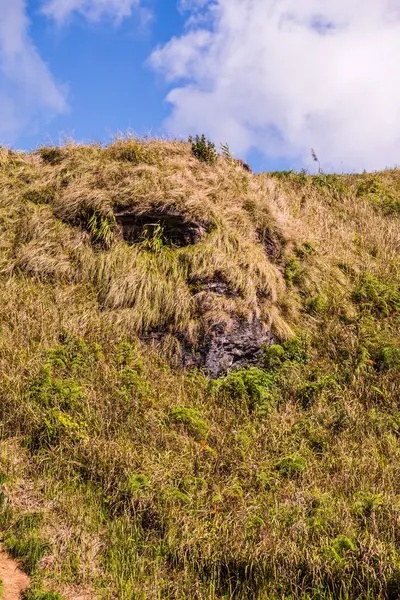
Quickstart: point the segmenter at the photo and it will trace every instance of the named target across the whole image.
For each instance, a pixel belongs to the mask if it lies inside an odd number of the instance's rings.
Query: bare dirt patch
[[[2,600],[20,600],[22,593],[30,586],[30,578],[20,570],[18,563],[12,559],[4,552],[0,550],[0,581],[1,579],[3,589]]]

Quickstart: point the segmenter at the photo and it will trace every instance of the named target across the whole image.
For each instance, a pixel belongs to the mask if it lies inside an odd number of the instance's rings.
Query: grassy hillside
[[[252,175],[227,157],[208,165],[194,156],[189,143],[124,139],[107,147],[68,145],[27,154],[0,150],[0,529],[5,546],[33,578],[27,600],[87,599],[158,600],[284,599],[288,600],[393,599],[400,598],[400,171],[341,176],[283,173]],[[216,326],[228,329],[236,317],[261,320],[278,343],[264,347],[256,365],[235,369],[215,380],[197,368],[181,367],[182,340],[195,350],[202,336]],[[126,244],[116,221],[115,210],[172,211],[203,224],[206,232],[199,242],[177,248],[158,229],[145,230],[137,244]],[[206,284],[223,281],[227,294],[211,293]]]

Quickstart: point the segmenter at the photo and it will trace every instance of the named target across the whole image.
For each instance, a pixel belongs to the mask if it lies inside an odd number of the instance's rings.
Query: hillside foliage
[[[394,600],[400,597],[400,170],[342,176],[288,172],[252,175],[220,155],[210,163],[195,157],[190,143],[158,140],[141,141],[128,136],[107,146],[71,144],[43,148],[27,154],[2,148],[0,155],[0,529],[4,545],[32,577],[29,600],[88,598],[130,600],[279,600]],[[214,380],[199,370],[180,367],[179,336],[185,334],[195,347],[200,332],[218,323],[228,326],[234,314],[248,319],[256,313],[273,332],[277,343],[264,348],[258,364],[236,370]],[[115,207],[145,211],[173,209],[209,225],[206,235],[198,243],[177,249],[158,233],[130,246],[123,241],[115,219]],[[226,283],[231,295],[193,295],[193,290],[217,277]],[[163,331],[162,339],[150,334]]]

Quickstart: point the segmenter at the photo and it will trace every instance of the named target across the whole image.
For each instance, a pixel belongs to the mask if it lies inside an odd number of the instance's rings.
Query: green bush
[[[53,408],[63,410],[72,410],[80,407],[84,396],[82,389],[74,380],[69,379],[53,378],[48,368],[43,368],[36,379],[31,384],[28,391],[28,396],[36,402],[40,407],[47,408]]]
[[[226,394],[233,400],[245,400],[249,410],[254,411],[264,416],[276,408],[275,390],[275,379],[274,375],[256,367],[249,367],[232,371],[224,378],[216,382],[218,392]]]
[[[276,470],[285,478],[293,478],[298,476],[302,473],[307,469],[307,462],[305,458],[295,454],[284,457],[277,462],[275,466]]]
[[[297,258],[292,258],[288,260],[285,266],[284,272],[284,276],[286,283],[289,288],[293,287],[295,285],[299,285],[301,281],[301,277],[303,273],[303,268]]]
[[[357,192],[357,196],[362,197],[366,197],[376,209],[382,212],[387,216],[400,214],[400,200],[397,193],[396,195],[386,187],[383,182],[379,180],[377,176],[374,176],[369,179],[363,181],[358,185]]]
[[[263,360],[265,368],[269,370],[273,370],[277,368],[281,365],[284,360],[285,354],[285,350],[281,345],[277,344],[272,344],[274,345],[266,346],[263,350]]]
[[[212,165],[216,164],[217,158],[217,153],[215,149],[215,144],[210,141],[206,139],[204,133],[201,137],[196,135],[194,139],[191,135],[188,140],[191,145],[192,152],[195,157],[200,161]]]
[[[352,539],[344,535],[340,535],[333,539],[330,545],[327,549],[331,555],[337,562],[341,562],[348,553],[352,553],[355,551],[356,547]]]
[[[283,346],[285,353],[285,359],[289,361],[301,364],[306,364],[310,360],[309,349],[309,343],[305,338],[293,337],[285,342]]]
[[[170,411],[169,416],[170,422],[183,425],[187,431],[197,439],[206,439],[209,430],[209,426],[205,420],[201,416],[199,412],[195,409],[182,406],[177,406]]]
[[[381,507],[383,503],[383,499],[381,494],[376,494],[369,492],[363,492],[358,494],[358,498],[353,506],[353,512],[357,517],[366,518],[370,517]]]
[[[400,291],[399,286],[395,284],[387,284],[381,281],[377,278],[368,273],[364,273],[361,277],[355,290],[352,295],[353,300],[358,303],[360,307],[373,313],[378,316],[389,316],[393,313],[398,313],[400,310]]]
[[[385,346],[377,351],[374,356],[376,367],[379,371],[386,371],[392,369],[400,369],[400,347],[396,346]]]
[[[327,309],[328,303],[326,297],[321,294],[318,294],[309,299],[306,304],[306,308],[308,313],[315,314],[323,314]]]
[[[64,372],[69,370],[76,371],[82,371],[88,367],[89,359],[97,358],[96,352],[96,348],[90,349],[84,340],[78,336],[72,335],[67,332],[60,333],[60,345],[46,351],[44,355],[45,361],[45,367],[54,367]]]
[[[309,351],[309,345],[307,340],[303,338],[293,337],[281,345],[275,344],[263,347],[263,353],[262,360],[265,368],[270,371],[277,371],[286,362],[301,364],[305,364],[310,360]]]
[[[318,374],[314,374],[309,381],[302,382],[297,390],[297,398],[301,403],[304,408],[309,408],[316,397],[321,394],[323,390],[334,384],[334,378],[332,375],[320,376]]]
[[[134,494],[141,490],[146,488],[149,486],[149,482],[148,477],[142,474],[133,474],[128,476],[126,483],[126,488],[130,493]]]

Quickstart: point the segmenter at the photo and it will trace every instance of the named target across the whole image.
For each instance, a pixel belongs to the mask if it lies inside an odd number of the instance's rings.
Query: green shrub
[[[128,476],[126,483],[126,488],[130,493],[135,494],[139,491],[148,487],[149,483],[148,477],[142,474],[133,474]]]
[[[72,410],[80,407],[84,398],[83,392],[80,386],[73,380],[69,379],[53,378],[48,368],[43,368],[36,379],[31,383],[28,393],[29,397],[35,400],[41,407],[48,408],[54,408],[64,410]]]
[[[45,359],[45,367],[49,366],[59,368],[63,371],[82,371],[88,367],[90,359],[98,358],[96,350],[98,349],[93,347],[91,350],[83,339],[68,332],[62,331],[59,337],[61,344],[46,351],[44,355]]]
[[[263,350],[263,361],[266,369],[273,370],[279,367],[282,363],[284,359],[285,355],[285,350],[281,345],[277,344],[272,344],[274,345],[266,346]]]
[[[295,454],[284,457],[277,462],[275,466],[276,470],[284,477],[289,478],[293,478],[298,476],[302,473],[307,469],[307,462],[305,458]]]
[[[389,316],[400,311],[400,291],[399,286],[395,284],[387,284],[381,281],[377,278],[365,272],[360,279],[356,289],[352,295],[353,300],[359,304],[365,310],[370,311],[378,316]]]
[[[275,490],[277,485],[278,481],[277,475],[267,472],[262,471],[258,471],[255,475],[256,484],[259,490],[264,492],[267,491]]]
[[[343,181],[339,176],[332,174],[328,174],[326,175],[322,173],[311,178],[312,185],[321,189],[327,189],[334,198],[339,199],[343,197],[348,191],[347,187]]]
[[[185,406],[177,406],[170,411],[169,416],[169,420],[173,423],[183,425],[187,431],[197,439],[204,439],[208,436],[209,426],[196,409],[184,407]]]
[[[301,283],[301,278],[304,270],[297,258],[292,258],[288,260],[285,266],[284,272],[284,276],[287,286],[290,288]]]
[[[381,494],[376,494],[369,492],[363,492],[358,494],[358,498],[353,506],[353,513],[358,517],[364,518],[368,518],[379,509],[383,503],[383,499]]]
[[[355,551],[356,547],[352,539],[344,535],[340,535],[333,539],[329,547],[328,546],[328,551],[335,560],[341,563],[343,559],[348,553],[352,553]]]
[[[326,297],[321,294],[318,294],[309,299],[306,303],[306,308],[308,313],[315,314],[323,314],[327,309],[328,303]]]
[[[163,491],[163,499],[170,503],[175,504],[187,504],[190,502],[190,498],[188,494],[175,487],[167,486]]]
[[[376,209],[382,212],[387,216],[400,214],[400,201],[399,197],[386,187],[383,182],[379,180],[375,175],[369,179],[363,181],[358,185],[357,192],[357,196],[362,197],[366,197]]]
[[[140,373],[143,369],[143,363],[135,347],[131,343],[127,342],[122,342],[118,344],[115,354],[115,361],[118,366],[123,367],[130,366],[133,362],[135,365],[135,370]]]
[[[274,375],[256,367],[249,367],[232,371],[224,378],[216,382],[217,389],[228,396],[233,400],[245,400],[249,410],[255,411],[259,414],[263,415],[267,414],[276,408],[275,389],[275,379]]]
[[[301,383],[297,390],[297,398],[301,403],[304,408],[309,408],[316,397],[321,394],[322,391],[330,386],[334,383],[334,378],[330,375],[324,376],[320,376],[315,374],[311,380]]]
[[[309,343],[305,338],[293,337],[285,342],[283,346],[285,353],[285,359],[289,361],[301,364],[306,364],[310,360],[309,351]]]
[[[196,135],[194,139],[191,135],[188,140],[191,145],[192,152],[195,157],[200,161],[212,165],[216,164],[217,158],[217,153],[215,149],[215,144],[210,141],[206,139],[204,133],[201,137]]]
[[[30,433],[25,442],[27,446],[32,452],[36,452],[43,448],[51,448],[57,446],[63,438],[68,438],[75,442],[82,440],[87,438],[87,426],[85,422],[79,422],[73,419],[69,414],[57,409],[53,409],[43,415],[38,419],[36,423],[31,425]]]
[[[386,371],[392,369],[400,369],[400,347],[396,346],[385,346],[377,351],[374,356],[376,367],[379,371]]]
[[[309,346],[308,341],[304,338],[292,337],[281,345],[275,344],[263,347],[263,352],[262,359],[264,367],[268,370],[273,372],[276,371],[286,362],[305,364],[310,360],[309,351]]]

